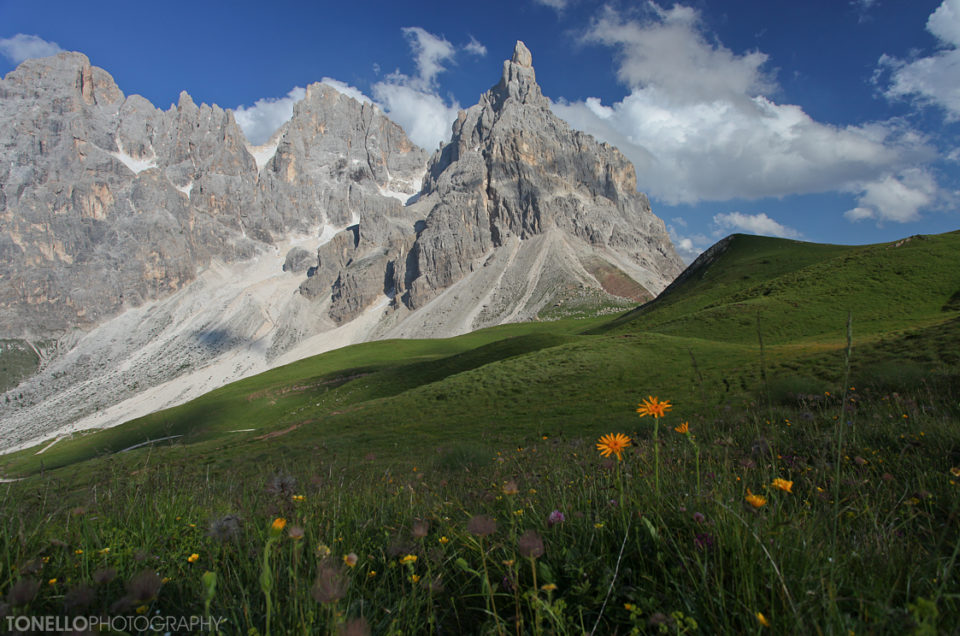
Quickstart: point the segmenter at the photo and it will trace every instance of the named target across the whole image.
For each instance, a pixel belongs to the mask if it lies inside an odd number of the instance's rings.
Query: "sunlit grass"
[[[240,482],[207,479],[203,473],[147,464],[134,475],[109,475],[78,504],[59,499],[60,486],[48,479],[6,486],[0,537],[5,558],[2,589],[9,614],[145,612],[226,617],[225,633],[272,633],[368,628],[373,633],[518,633],[630,632],[737,633],[756,631],[768,622],[773,633],[905,633],[924,625],[944,630],[959,620],[957,556],[960,505],[958,405],[942,386],[928,384],[912,392],[849,391],[847,406],[836,395],[802,396],[796,406],[771,408],[737,402],[678,421],[666,412],[663,426],[682,429],[658,440],[662,479],[658,498],[653,478],[655,450],[650,419],[636,420],[620,461],[600,456],[596,440],[539,434],[486,454],[484,464],[467,469],[440,462],[341,461],[319,456],[290,465],[258,467],[258,478]],[[848,422],[841,466],[832,465],[835,430],[840,413]]]

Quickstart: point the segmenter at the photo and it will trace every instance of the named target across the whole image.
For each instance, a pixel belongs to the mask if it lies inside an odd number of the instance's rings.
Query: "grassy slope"
[[[650,393],[672,398],[681,418],[755,390],[760,377],[758,325],[765,344],[764,358],[771,376],[795,374],[835,382],[841,370],[848,309],[852,312],[857,361],[865,365],[892,355],[910,357],[925,368],[958,362],[952,343],[960,339],[955,299],[960,286],[960,232],[889,244],[859,247],[821,245],[735,234],[714,261],[691,268],[686,278],[655,301],[617,318],[508,325],[446,340],[377,342],[350,347],[299,362],[235,383],[188,403],[103,432],[62,441],[39,457],[35,448],[0,459],[0,471],[7,475],[73,465],[81,484],[87,467],[82,461],[127,448],[146,440],[182,434],[170,448],[137,449],[113,459],[134,467],[153,452],[153,459],[238,470],[238,459],[250,466],[279,466],[321,453],[359,458],[372,451],[384,457],[413,462],[429,460],[459,444],[521,444],[542,434],[592,435],[610,430],[630,430],[637,425],[633,409],[638,398]]]

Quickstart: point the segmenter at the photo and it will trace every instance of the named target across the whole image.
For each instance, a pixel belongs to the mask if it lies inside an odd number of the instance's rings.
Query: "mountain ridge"
[[[618,150],[573,130],[553,115],[536,81],[530,53],[520,41],[499,82],[457,118],[451,140],[429,159],[373,104],[359,102],[326,85],[313,83],[287,123],[264,146],[250,147],[228,111],[196,103],[184,92],[175,107],[163,112],[137,96],[124,97],[111,79],[78,53],[31,62],[1,81],[0,95],[25,101],[15,114],[0,106],[0,115],[28,129],[44,106],[44,91],[30,86],[50,66],[57,100],[69,117],[69,127],[50,120],[47,149],[60,148],[54,159],[35,158],[22,139],[5,144],[13,160],[38,173],[51,164],[60,170],[58,179],[32,180],[24,173],[15,184],[17,201],[6,199],[4,214],[34,231],[3,233],[0,244],[13,256],[0,276],[0,313],[6,326],[21,324],[25,336],[44,325],[30,318],[55,305],[59,322],[40,335],[66,332],[57,351],[38,373],[11,392],[12,406],[0,406],[3,442],[77,424],[104,426],[193,397],[218,385],[292,359],[367,339],[453,335],[505,322],[536,319],[544,309],[585,295],[625,303],[653,297],[682,268],[664,229],[636,188],[634,169]],[[23,262],[31,258],[46,272],[38,295],[18,304],[17,285],[26,286]],[[57,249],[58,235],[100,233]]]

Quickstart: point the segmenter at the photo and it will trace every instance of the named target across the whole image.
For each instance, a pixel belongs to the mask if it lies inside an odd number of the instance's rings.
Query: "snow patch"
[[[262,170],[265,165],[275,156],[279,143],[279,137],[260,146],[255,146],[247,145],[246,148],[253,158],[256,164],[258,172]]]
[[[133,172],[137,174],[145,170],[157,167],[156,160],[156,156],[151,146],[151,153],[152,157],[137,159],[128,154],[124,149],[122,143],[119,138],[115,139],[119,151],[108,152],[110,155],[117,159]]]

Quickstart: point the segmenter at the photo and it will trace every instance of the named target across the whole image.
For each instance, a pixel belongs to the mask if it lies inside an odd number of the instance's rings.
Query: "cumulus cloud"
[[[773,236],[785,238],[797,238],[802,235],[796,230],[783,225],[763,213],[750,215],[736,211],[728,213],[715,215],[712,222],[724,231],[735,230],[760,235]]]
[[[19,33],[11,37],[0,39],[0,53],[13,64],[18,64],[29,58],[37,58],[55,55],[63,50],[57,43],[44,40],[38,36]]]
[[[847,211],[843,215],[850,221],[859,221],[871,218],[879,223],[890,221],[903,223],[917,220],[920,216],[920,210],[934,204],[938,196],[939,189],[935,180],[928,172],[921,168],[913,168],[902,171],[899,175],[887,175],[877,180],[860,185],[858,189],[860,193],[857,207]]]
[[[918,104],[935,105],[945,110],[948,120],[955,121],[960,119],[960,0],[944,0],[929,17],[926,26],[927,30],[937,38],[944,49],[932,55],[907,62],[884,54],[880,59],[880,76],[889,71],[889,83],[884,93],[890,99],[913,98]]]
[[[295,87],[283,98],[263,98],[256,101],[253,105],[248,107],[241,105],[234,109],[234,118],[249,142],[253,145],[260,145],[268,141],[277,130],[292,117],[294,103],[304,98],[306,93],[303,87]]]
[[[436,148],[439,143],[449,139],[452,124],[461,108],[455,99],[440,94],[436,79],[438,74],[446,70],[445,64],[454,62],[458,48],[442,37],[434,35],[419,27],[405,27],[403,32],[409,43],[417,66],[417,75],[411,76],[398,72],[388,75],[384,80],[373,85],[372,91],[375,98],[387,114],[402,127],[413,142],[427,149]],[[486,48],[472,36],[470,42],[459,49],[473,55],[486,55]]]
[[[835,126],[815,121],[798,105],[780,104],[768,96],[777,90],[773,76],[765,69],[769,58],[759,50],[737,54],[706,34],[698,10],[678,4],[667,10],[651,2],[642,18],[629,18],[607,7],[591,25],[583,38],[616,49],[618,57],[617,76],[631,92],[619,102],[604,104],[596,97],[573,103],[561,101],[552,105],[556,113],[573,125],[617,146],[636,165],[640,189],[669,204],[692,203],[708,200],[752,199],[831,191],[866,193],[864,186],[936,156],[926,139],[900,122],[892,121],[855,126]]]
[[[386,81],[378,83],[373,86],[374,95],[390,118],[403,128],[409,138],[418,145],[429,150],[435,149],[439,143],[449,139],[452,125],[460,108],[459,104],[455,99],[449,102],[435,92],[421,90],[407,83],[410,77],[393,74]]]

